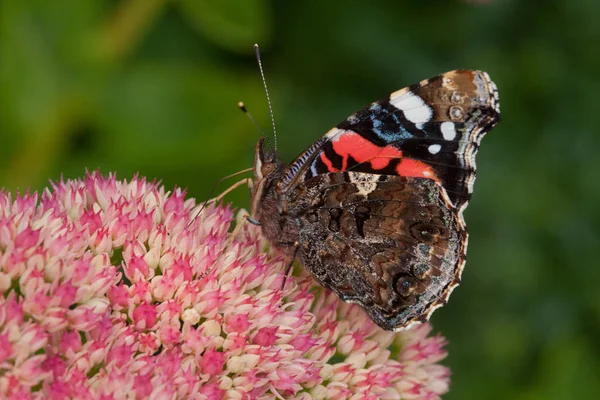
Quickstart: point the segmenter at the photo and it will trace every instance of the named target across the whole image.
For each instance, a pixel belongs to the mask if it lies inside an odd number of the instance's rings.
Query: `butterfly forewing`
[[[453,203],[460,208],[471,196],[475,173],[475,156],[482,136],[499,121],[499,106],[496,86],[485,73],[480,71],[459,70],[446,73],[392,93],[389,97],[373,103],[350,116],[325,135],[326,139],[318,149],[313,148],[301,155],[299,159],[311,158],[301,174],[296,176],[296,182],[323,173],[350,170],[378,174],[424,177],[436,180],[442,183]]]

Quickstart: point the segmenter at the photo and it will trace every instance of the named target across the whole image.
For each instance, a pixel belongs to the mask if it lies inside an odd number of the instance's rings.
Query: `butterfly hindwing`
[[[379,325],[389,330],[406,327],[417,321],[426,319],[433,310],[445,302],[453,288],[458,284],[463,263],[467,234],[439,184],[428,179],[390,175],[377,175],[358,172],[322,173],[293,189],[294,200],[289,197],[289,216],[297,219],[299,226],[299,257],[302,263],[322,285],[332,290],[345,301],[359,303]]]

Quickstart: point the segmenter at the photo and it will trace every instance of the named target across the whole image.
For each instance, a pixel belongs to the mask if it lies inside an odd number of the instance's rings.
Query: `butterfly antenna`
[[[271,140],[267,136],[264,130],[263,129],[254,118],[250,112],[247,109],[244,103],[240,101],[237,105],[238,105],[238,107],[246,116],[257,128],[260,132],[262,137],[264,137],[267,141],[267,142],[271,144]]]
[[[274,145],[274,149],[277,153],[277,143],[276,130],[273,112],[269,94],[264,73],[261,60],[259,47],[258,44],[255,44],[254,47],[256,57],[259,67],[267,99],[270,115],[273,129]]]

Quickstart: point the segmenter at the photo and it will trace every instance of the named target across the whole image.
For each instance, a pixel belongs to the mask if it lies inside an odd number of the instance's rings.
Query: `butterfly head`
[[[254,170],[254,180],[251,186],[253,217],[260,218],[260,212],[259,207],[263,201],[266,193],[270,189],[277,180],[281,173],[281,163],[274,149],[266,147],[264,138],[261,138],[257,143],[255,151]]]
[[[279,169],[280,165],[276,152],[274,150],[266,148],[264,138],[260,138],[257,143],[255,151],[254,170],[255,179],[257,183],[275,172]]]

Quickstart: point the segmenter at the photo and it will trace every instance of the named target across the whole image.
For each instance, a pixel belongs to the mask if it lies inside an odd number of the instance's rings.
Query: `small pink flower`
[[[136,307],[134,311],[133,310],[132,320],[137,329],[143,330],[152,328],[155,324],[157,319],[157,315],[156,306],[144,303],[142,303]]]
[[[14,242],[15,247],[21,249],[21,251],[25,252],[30,249],[34,248],[37,244],[40,236],[40,230],[33,230],[29,227],[26,227],[15,237]]]
[[[253,338],[253,343],[257,344],[264,347],[271,346],[274,344],[277,339],[277,334],[278,327],[263,327],[262,329],[261,327]]]
[[[11,355],[13,351],[13,349],[11,341],[9,340],[9,336],[8,331],[7,333],[1,334],[0,335],[0,364],[1,364],[8,359]]]
[[[67,308],[73,304],[76,298],[77,288],[68,281],[62,284],[55,289],[54,296],[49,300],[54,304],[62,308]]]
[[[159,329],[158,333],[158,337],[161,343],[165,346],[171,347],[176,346],[179,342],[180,335],[180,331],[176,328],[172,326],[164,326]]]
[[[288,278],[284,291],[280,291],[285,264],[280,255],[264,251],[265,243],[258,228],[247,224],[229,246],[225,246],[234,216],[228,207],[209,205],[202,210],[179,189],[168,192],[162,187],[137,176],[126,182],[92,173],[82,180],[57,182],[42,193],[20,196],[0,191],[0,398],[41,399],[45,398],[118,399],[122,398],[217,399],[291,398],[298,399],[437,399],[448,390],[450,370],[438,363],[446,356],[444,337],[432,335],[429,323],[396,334],[380,330],[358,307],[340,302],[334,294],[317,286],[308,275]]]
[[[121,285],[114,285],[108,290],[107,296],[112,305],[116,309],[121,309],[127,307],[130,297],[125,285],[119,284]]]
[[[225,327],[227,332],[235,332],[242,333],[247,331],[250,326],[250,323],[248,319],[248,315],[242,314],[232,313],[226,317],[226,323]]]
[[[78,332],[74,331],[67,331],[61,334],[63,335],[60,337],[58,346],[59,354],[66,356],[70,358],[74,355],[81,350],[82,343],[81,341],[81,337]]]
[[[204,352],[199,362],[199,366],[203,373],[214,375],[217,375],[222,372],[225,361],[225,354],[214,350],[209,349]]]
[[[207,384],[202,387],[199,392],[200,394],[204,396],[205,399],[210,400],[215,400],[222,399],[224,394],[224,390],[220,389],[217,383],[212,383],[211,384]]]

